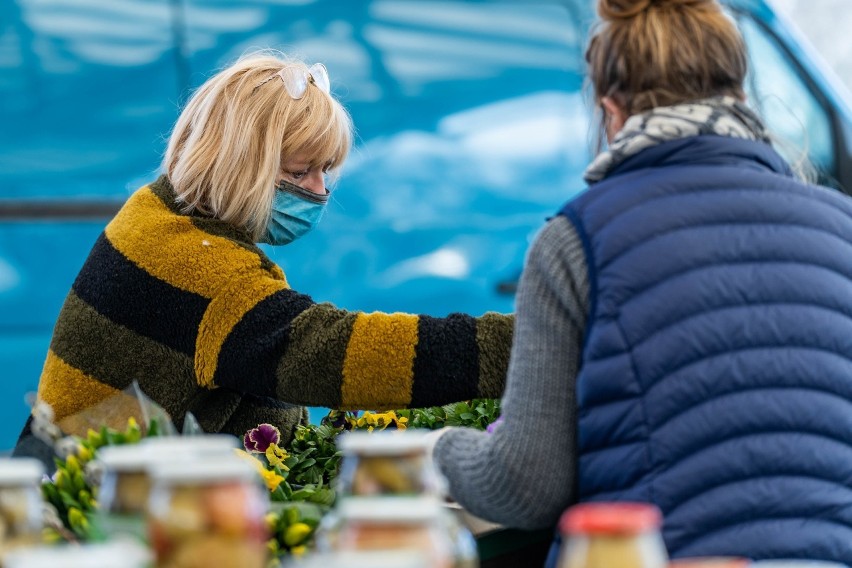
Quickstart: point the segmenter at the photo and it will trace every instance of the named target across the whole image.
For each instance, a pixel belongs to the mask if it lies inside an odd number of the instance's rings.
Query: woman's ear
[[[621,130],[628,117],[627,113],[623,106],[610,97],[601,97],[600,103],[605,116],[606,131],[607,141],[611,143],[615,137]]]

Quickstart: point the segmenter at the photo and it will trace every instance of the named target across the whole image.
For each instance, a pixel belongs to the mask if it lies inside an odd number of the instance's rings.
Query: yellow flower
[[[46,527],[42,529],[42,540],[44,544],[51,545],[60,543],[64,540],[62,536],[58,531],[53,528]]]
[[[267,469],[261,461],[249,454],[243,450],[235,449],[234,452],[238,457],[247,461],[253,465],[265,483],[269,491],[274,491],[284,479],[284,478],[273,471]]]
[[[82,531],[88,531],[89,527],[89,521],[79,509],[75,507],[69,507],[68,514],[69,523],[72,529],[79,529]]]
[[[284,541],[286,545],[292,547],[303,543],[312,532],[312,528],[305,523],[297,522],[287,527],[284,536]]]
[[[283,449],[276,444],[270,443],[265,453],[265,455],[270,465],[278,467],[285,471],[289,471],[289,468],[284,464],[283,460],[288,458],[289,454]]]
[[[270,512],[264,516],[264,520],[267,526],[267,528],[271,533],[275,530],[278,520],[278,514]]]
[[[300,556],[304,555],[308,548],[304,545],[300,545],[292,548],[291,548],[290,552],[295,556]]]
[[[271,555],[276,556],[279,554],[279,547],[278,543],[276,539],[273,538],[267,541],[267,548]]]
[[[250,463],[259,471],[265,469],[265,468],[262,462],[246,452],[245,450],[233,449],[236,456]]]
[[[81,471],[79,462],[74,455],[69,455],[66,460],[66,469],[68,473],[73,475],[73,473]]]
[[[80,461],[85,463],[89,461],[93,458],[93,454],[91,450],[85,446],[81,445],[78,450],[77,455]]]
[[[284,481],[284,478],[273,471],[264,468],[261,472],[261,476],[270,492],[278,488],[279,484]]]

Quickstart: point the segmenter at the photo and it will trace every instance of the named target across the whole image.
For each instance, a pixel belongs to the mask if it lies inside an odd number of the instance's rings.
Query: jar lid
[[[153,461],[159,458],[155,453],[147,451],[138,445],[121,445],[117,446],[105,446],[98,449],[96,456],[96,461],[102,463],[106,469],[114,471],[142,471]]]
[[[142,471],[154,464],[165,461],[194,461],[202,457],[230,455],[238,446],[238,438],[225,434],[207,434],[198,436],[169,436],[145,438],[139,444],[129,445],[107,446],[100,448],[97,453],[97,460],[113,471]]]
[[[632,534],[645,532],[657,529],[662,525],[662,513],[656,506],[647,503],[629,502],[595,502],[579,504],[571,507],[563,514],[559,524],[561,532],[565,534]]]
[[[181,461],[166,461],[153,463],[148,467],[149,474],[154,481],[162,481],[180,484],[204,484],[224,481],[261,480],[255,467],[246,461],[240,459],[234,455],[226,456],[200,456],[193,460]]]
[[[33,458],[15,457],[10,458],[0,458],[0,485],[4,485],[28,483],[40,482],[45,473],[45,468],[43,463],[39,460]]]
[[[338,506],[340,518],[347,520],[380,523],[388,522],[403,523],[418,523],[429,522],[441,516],[444,512],[442,505],[436,498],[429,496],[400,497],[396,496],[383,496],[381,497],[345,497]]]
[[[337,445],[344,453],[353,453],[363,455],[400,455],[414,453],[425,453],[429,444],[428,434],[432,431],[424,429],[408,429],[406,430],[385,430],[377,432],[356,431],[344,432],[338,436]]]
[[[108,542],[73,545],[41,546],[11,550],[4,557],[4,568],[55,568],[60,566],[64,568],[145,568],[151,560],[151,553],[141,544],[130,540],[119,539]]]
[[[240,447],[240,443],[237,437],[227,434],[205,434],[196,436],[159,436],[144,438],[139,445],[159,452],[177,454],[206,454],[210,452],[229,452]]]

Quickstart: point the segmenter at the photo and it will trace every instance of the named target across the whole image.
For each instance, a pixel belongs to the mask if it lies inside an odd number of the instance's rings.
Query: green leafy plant
[[[484,429],[498,418],[500,413],[499,400],[476,399],[438,407],[377,412],[330,411],[319,423],[298,426],[291,441],[281,448],[281,434],[273,425],[262,424],[246,433],[243,441],[246,450],[240,454],[254,464],[270,492],[271,510],[265,519],[271,536],[268,545],[273,556],[300,555],[312,546],[315,532],[323,516],[335,502],[334,482],[339,473],[341,453],[336,444],[336,437],[344,431],[418,428],[437,429],[446,426],[462,426]],[[67,436],[56,443],[60,457],[55,459],[57,470],[53,477],[41,485],[44,498],[58,513],[53,523],[47,523],[46,540],[86,541],[95,539],[92,518],[97,508],[98,479],[91,466],[100,448],[107,445],[135,444],[145,437],[173,431],[155,419],[151,419],[145,430],[132,417],[123,431],[103,427],[98,431],[90,430],[85,438]]]
[[[64,458],[55,457],[56,471],[52,477],[41,484],[42,496],[56,511],[57,519],[48,519],[45,537],[50,541],[63,540],[72,541],[83,541],[92,540],[95,536],[92,519],[97,507],[98,482],[96,473],[90,465],[100,448],[109,445],[137,444],[144,436],[154,436],[159,434],[160,428],[157,419],[151,420],[145,433],[131,416],[124,431],[101,427],[99,431],[90,429],[85,438],[69,436],[57,441],[57,450]]]
[[[448,426],[461,426],[483,430],[500,417],[500,401],[495,399],[473,399],[443,406],[417,409],[409,409],[397,411],[399,416],[407,419],[408,428],[416,428],[436,429]]]

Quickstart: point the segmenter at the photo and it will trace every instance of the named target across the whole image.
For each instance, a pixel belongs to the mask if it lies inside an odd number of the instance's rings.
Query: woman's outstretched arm
[[[588,276],[583,248],[575,230],[565,217],[555,217],[543,230],[530,250],[518,294],[514,343],[506,391],[502,400],[502,421],[491,434],[463,428],[451,428],[439,437],[434,452],[437,463],[447,478],[451,496],[474,515],[511,527],[530,529],[554,526],[559,516],[575,499],[576,445],[576,424],[575,383],[581,352],[582,338],[588,315]]]

